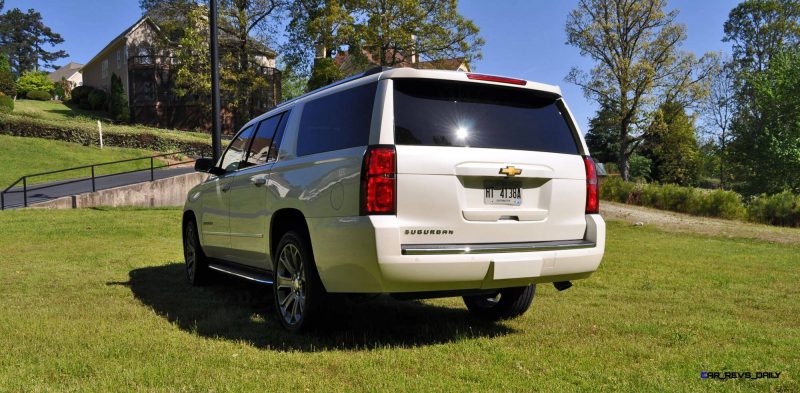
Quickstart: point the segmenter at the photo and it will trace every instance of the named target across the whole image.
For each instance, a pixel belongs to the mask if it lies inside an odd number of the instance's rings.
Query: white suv
[[[597,269],[604,253],[605,223],[598,213],[597,178],[593,161],[558,87],[516,79],[460,72],[378,68],[296,98],[247,123],[230,143],[220,160],[198,159],[195,169],[211,173],[207,180],[189,192],[183,215],[184,248],[188,278],[194,285],[204,282],[213,270],[272,285],[278,318],[288,330],[300,330],[314,323],[330,293],[386,293],[402,298],[462,296],[470,312],[487,319],[513,318],[527,311],[538,283],[553,282],[559,290],[570,287],[569,281],[588,277]]]

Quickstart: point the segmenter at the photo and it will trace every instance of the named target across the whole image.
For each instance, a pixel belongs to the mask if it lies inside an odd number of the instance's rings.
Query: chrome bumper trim
[[[566,240],[562,241],[527,242],[521,243],[490,243],[468,244],[415,244],[401,245],[401,250],[403,255],[425,255],[448,254],[475,254],[498,253],[521,252],[546,251],[578,249],[591,248],[595,248],[597,243],[585,240]]]

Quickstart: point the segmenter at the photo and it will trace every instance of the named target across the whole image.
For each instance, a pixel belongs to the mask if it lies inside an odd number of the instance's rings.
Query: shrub
[[[78,86],[74,88],[73,88],[71,93],[71,97],[70,101],[77,104],[82,99],[88,98],[88,94],[91,88],[92,87],[86,86]]]
[[[694,188],[686,187],[671,184],[667,184],[662,186],[649,185],[648,187],[652,190],[653,199],[649,201],[649,205],[661,209],[689,213],[698,206],[698,197]]]
[[[800,196],[788,191],[772,195],[761,194],[745,204],[741,195],[736,192],[718,189],[710,190],[679,186],[670,184],[662,185],[626,182],[614,175],[601,180],[600,197],[605,200],[644,206],[701,216],[714,217],[729,219],[747,219],[751,221],[774,225],[800,227]]]
[[[629,157],[630,175],[631,179],[641,181],[647,181],[651,180],[651,174],[652,160],[644,156],[634,154]]]
[[[105,91],[97,89],[92,89],[88,96],[88,101],[90,109],[95,110],[106,110],[108,106],[108,95]]]
[[[600,180],[600,195],[602,199],[623,203],[627,203],[628,196],[633,187],[633,183],[623,181],[619,176],[608,176]]]
[[[164,152],[175,151],[188,151],[190,155],[209,156],[211,148],[210,139],[187,134],[180,132],[170,132],[162,130],[104,124],[104,143],[108,146],[114,146],[145,149]],[[47,120],[30,116],[21,116],[16,111],[12,114],[6,114],[0,115],[0,134],[59,140],[87,145],[98,145],[99,137],[94,122],[75,119],[64,121]]]
[[[617,164],[618,163],[610,162],[605,162],[604,165],[608,174],[619,174],[619,168]]]
[[[53,83],[46,72],[28,72],[19,77],[16,83],[17,94],[23,96],[27,96],[27,93],[31,91],[44,91],[49,93],[54,87]]]
[[[26,95],[28,99],[43,101],[48,101],[52,98],[49,92],[42,91],[36,90],[32,90],[34,91],[28,91]]]
[[[72,96],[70,102],[78,106],[83,109],[91,109],[91,105],[89,101],[89,96],[91,92],[95,90],[92,86],[76,86],[72,91]]]
[[[730,219],[743,219],[747,218],[747,210],[743,203],[741,195],[735,192],[718,189],[711,191],[699,191],[703,196],[699,200],[695,210],[690,213],[692,214]]]
[[[0,93],[2,93],[9,97],[13,97],[17,95],[15,77],[11,70],[10,64],[7,57],[5,53],[0,53]]]
[[[112,74],[111,81],[111,92],[109,96],[109,113],[114,120],[121,121],[128,121],[130,117],[130,113],[129,111],[127,97],[123,88],[121,78],[114,74]]]
[[[750,219],[754,221],[773,225],[792,226],[800,226],[800,197],[788,191],[784,191],[780,193],[772,195],[763,194],[752,199],[748,205],[748,214]]]
[[[14,102],[12,98],[0,92],[0,112],[6,113],[9,112],[13,111],[14,107]]]

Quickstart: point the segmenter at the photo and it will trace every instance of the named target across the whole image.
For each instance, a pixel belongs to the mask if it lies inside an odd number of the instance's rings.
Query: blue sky
[[[462,14],[476,22],[486,42],[483,52],[484,58],[472,65],[476,72],[513,76],[561,86],[565,97],[584,132],[597,107],[584,98],[580,88],[563,81],[565,76],[571,67],[591,68],[592,63],[589,59],[581,57],[577,49],[565,44],[566,38],[564,28],[568,12],[575,7],[577,0],[461,0],[459,7]],[[140,17],[141,13],[136,0],[6,0],[5,8],[35,9],[42,13],[45,23],[64,37],[65,43],[61,45],[70,55],[63,63],[70,61],[85,63],[114,37]],[[682,49],[700,54],[709,51],[729,51],[730,45],[721,41],[723,35],[722,26],[730,10],[737,4],[738,0],[672,0],[669,4],[670,9],[680,9],[678,20],[687,26],[688,38]]]

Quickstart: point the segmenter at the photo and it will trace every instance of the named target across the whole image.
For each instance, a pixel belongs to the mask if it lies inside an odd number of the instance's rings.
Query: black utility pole
[[[213,158],[216,162],[221,157],[221,132],[220,109],[219,76],[218,70],[219,66],[218,51],[217,14],[217,0],[210,0],[210,38],[211,72],[212,119],[213,126],[212,131],[212,142]]]

